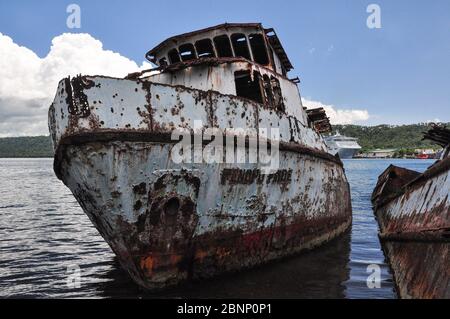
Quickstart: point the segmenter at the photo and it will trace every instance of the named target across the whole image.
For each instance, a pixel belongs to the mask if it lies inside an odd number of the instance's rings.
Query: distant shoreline
[[[342,135],[350,137],[357,138],[362,153],[373,152],[376,150],[396,150],[395,158],[401,159],[405,155],[410,155],[414,154],[416,149],[439,149],[440,147],[429,141],[423,140],[423,133],[429,129],[429,125],[425,123],[398,126],[386,125],[370,126],[348,125],[333,125],[334,133],[338,132]],[[42,136],[6,137],[0,139],[0,158],[52,158],[54,151],[50,135]]]
[[[32,137],[16,137],[0,138],[0,158],[52,158],[54,153],[52,142],[50,136],[36,136]]]

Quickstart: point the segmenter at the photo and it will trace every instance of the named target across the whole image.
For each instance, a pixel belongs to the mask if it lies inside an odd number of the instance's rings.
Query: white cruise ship
[[[359,149],[360,151],[361,147],[358,143],[358,138],[347,137],[342,135],[340,135],[338,131],[335,135],[329,136],[324,138],[329,150],[332,155],[336,155],[338,153],[341,159],[348,159],[352,158]]]

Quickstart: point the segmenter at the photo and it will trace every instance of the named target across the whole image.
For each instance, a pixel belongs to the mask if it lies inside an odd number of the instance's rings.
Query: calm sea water
[[[352,190],[354,218],[352,229],[348,234],[320,248],[305,254],[239,273],[226,275],[207,281],[186,284],[178,288],[156,294],[149,294],[140,290],[120,268],[112,252],[91,224],[68,189],[54,176],[51,159],[0,159],[0,297],[29,298],[106,298],[117,297],[134,298],[139,297],[212,298],[396,298],[390,273],[377,237],[378,230],[371,207],[370,196],[379,174],[391,163],[423,172],[433,162],[417,160],[346,160],[345,166]],[[381,288],[369,289],[366,283],[370,263],[380,265],[382,272]],[[81,280],[79,288],[68,288],[68,268],[74,265],[80,266]]]

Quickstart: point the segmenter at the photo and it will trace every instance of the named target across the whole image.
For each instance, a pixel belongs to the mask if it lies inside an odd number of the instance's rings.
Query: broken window
[[[271,106],[274,106],[274,97],[272,89],[271,81],[268,75],[264,75],[263,78],[263,84],[265,96],[266,103]]]
[[[233,57],[233,54],[229,38],[227,35],[221,35],[214,38],[214,42],[216,49],[218,57]]]
[[[231,39],[236,57],[243,57],[249,60],[251,59],[248,45],[247,40],[244,34],[232,34]]]
[[[271,83],[274,101],[274,107],[279,111],[285,112],[285,108],[280,83],[278,79],[272,76],[271,79]]]
[[[196,42],[195,46],[197,50],[198,57],[201,58],[215,57],[215,54],[211,39],[203,39]]]
[[[259,103],[263,103],[263,98],[261,90],[260,81],[260,76],[258,72],[253,72],[253,77],[252,79],[250,71],[235,71],[235,76],[236,94],[237,96],[249,99]]]
[[[272,66],[275,70],[275,61],[273,49],[269,46],[269,56],[271,60]]]
[[[182,61],[189,61],[195,59],[196,59],[196,55],[194,46],[190,43],[186,44],[184,44],[179,47],[179,50]]]
[[[159,61],[159,66],[163,67],[167,66],[167,62],[166,58],[161,58]]]
[[[172,64],[176,63],[181,62],[179,54],[177,50],[178,49],[173,49],[169,51],[168,55],[170,63]]]
[[[262,65],[266,65],[269,64],[269,61],[266,48],[265,42],[263,36],[260,34],[252,34],[249,36],[249,40],[253,55],[254,61]]]

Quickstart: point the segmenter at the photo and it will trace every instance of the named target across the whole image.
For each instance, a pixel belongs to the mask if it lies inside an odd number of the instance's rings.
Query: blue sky
[[[289,75],[301,77],[300,89],[303,96],[309,99],[347,109],[364,109],[369,111],[370,119],[361,124],[377,124],[381,123],[398,124],[420,122],[436,119],[450,122],[450,0],[419,1],[393,0],[388,1],[374,0],[259,1],[230,0],[222,2],[209,0],[199,1],[80,1],[22,0],[22,1],[0,1],[0,32],[12,38],[14,42],[33,50],[40,58],[47,55],[54,37],[66,32],[88,33],[102,42],[105,49],[112,50],[141,64],[145,52],[165,38],[177,34],[225,22],[261,22],[266,26],[275,28],[295,68]],[[66,8],[71,2],[81,6],[82,29],[68,29],[66,25]],[[366,25],[367,14],[366,9],[371,2],[381,6],[381,29],[369,29]]]

